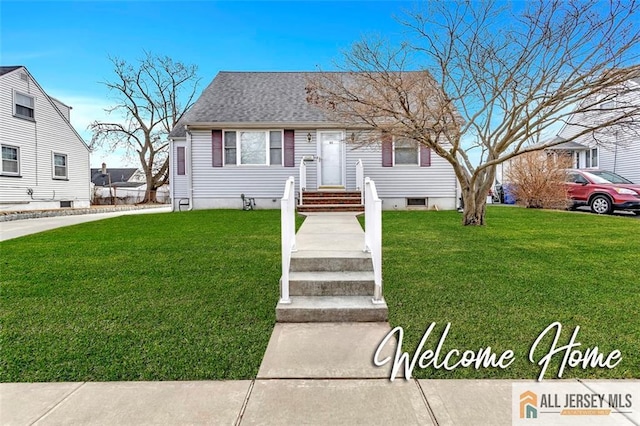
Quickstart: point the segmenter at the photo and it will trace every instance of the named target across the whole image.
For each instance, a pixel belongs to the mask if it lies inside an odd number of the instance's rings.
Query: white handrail
[[[360,191],[361,195],[361,199],[364,199],[364,172],[363,163],[361,159],[358,159],[355,165],[356,167],[356,190]]]
[[[307,184],[306,179],[307,181],[307,169],[304,157],[300,162],[299,173],[300,190],[299,193],[299,205],[303,205],[303,193],[306,189]]]
[[[374,272],[374,284],[375,282],[373,303],[384,303],[382,296],[382,217],[381,208],[382,202],[378,196],[374,181],[367,177],[364,180],[365,228],[365,235],[364,250],[371,253]]]
[[[289,290],[289,273],[291,258],[291,253],[296,250],[295,225],[295,178],[292,176],[287,179],[285,186],[284,194],[281,200],[281,236],[282,258],[282,272],[280,294],[280,303],[290,303]]]

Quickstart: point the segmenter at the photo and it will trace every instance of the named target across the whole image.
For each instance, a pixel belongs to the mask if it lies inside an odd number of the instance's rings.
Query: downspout
[[[185,168],[188,173],[188,189],[189,203],[189,207],[187,211],[193,211],[193,170],[192,163],[193,165],[192,146],[192,136],[189,130],[187,125],[185,125],[186,139],[186,147],[188,151],[188,155],[189,161]]]
[[[175,203],[176,199],[175,195],[174,174],[174,168],[170,160],[169,169],[169,188],[170,192],[171,210],[173,212],[175,212]],[[171,161],[174,157],[173,155],[174,149],[174,140],[169,137],[169,157]]]

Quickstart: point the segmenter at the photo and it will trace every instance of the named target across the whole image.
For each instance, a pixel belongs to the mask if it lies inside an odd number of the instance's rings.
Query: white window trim
[[[7,144],[0,144],[0,175],[7,176],[20,176],[21,166],[21,162],[20,147],[15,145]],[[17,150],[17,172],[4,171],[3,164],[4,159],[1,156],[1,148],[3,147],[11,148]]]
[[[271,147],[270,132],[280,132],[281,136],[281,164],[274,164],[273,166],[284,166],[284,129],[227,129],[223,130],[222,139],[222,154],[223,166],[236,167],[259,167],[272,166],[270,155]],[[266,150],[265,154],[266,158],[266,163],[262,164],[241,164],[241,143],[240,132],[265,133],[266,139]],[[236,164],[226,164],[226,158],[225,133],[232,133],[232,132],[236,134]]]
[[[68,155],[63,153],[57,152],[52,152],[52,178],[55,180],[68,180]],[[57,156],[63,156],[65,159],[65,176],[60,176],[56,175],[56,170],[55,157]]]
[[[417,158],[417,162],[416,163],[408,164],[405,163],[401,164],[396,164],[396,140],[394,136],[392,147],[392,163],[393,167],[413,167],[420,166],[420,147],[417,143],[416,145],[417,145],[415,149],[417,153],[416,158]]]
[[[13,116],[19,118],[32,121],[35,121],[36,97],[32,95],[19,91],[13,89],[12,109],[13,107]],[[30,98],[33,100],[33,108],[32,108],[34,112],[33,117],[25,116],[17,113],[17,103],[16,94]]]

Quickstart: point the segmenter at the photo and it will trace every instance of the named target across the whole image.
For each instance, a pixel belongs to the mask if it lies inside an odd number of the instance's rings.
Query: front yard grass
[[[255,378],[274,324],[280,274],[280,211],[212,211],[127,216],[70,227],[0,243],[0,381],[73,381],[237,379]],[[499,207],[489,208],[486,228],[462,228],[457,212],[384,212],[384,285],[392,325],[405,327],[404,350],[412,353],[430,322],[437,322],[436,335],[428,339],[425,349],[434,349],[446,322],[452,324],[443,352],[451,348],[476,350],[490,345],[497,352],[514,349],[516,361],[507,369],[413,370],[417,378],[536,378],[539,368],[527,361],[528,350],[539,333],[552,322],[561,321],[564,327],[561,343],[565,345],[575,325],[582,327],[578,339],[585,346],[598,346],[602,351],[621,350],[624,359],[616,369],[569,370],[563,377],[640,378],[640,289],[637,270],[640,221],[634,219]]]
[[[567,369],[562,378],[640,378],[640,223],[637,219],[495,206],[487,210],[487,226],[462,228],[457,212],[386,212],[383,217],[383,257],[384,291],[389,308],[391,326],[403,326],[405,334],[404,351],[412,353],[431,322],[438,324],[423,348],[435,350],[445,325],[452,324],[442,352],[443,358],[449,349],[476,350],[490,346],[498,354],[510,349],[515,352],[515,361],[507,370],[459,368],[452,372],[430,369],[414,369],[414,376],[422,378],[537,378],[541,368],[528,360],[529,350],[540,333],[551,323],[558,321],[564,326],[558,346],[567,345],[575,327],[580,326],[577,341],[582,343],[580,351],[596,346],[606,354],[618,348],[622,354],[623,360],[615,369]],[[536,361],[546,354],[552,341],[550,337],[544,340],[535,356]],[[544,378],[556,376],[558,363],[554,361]]]

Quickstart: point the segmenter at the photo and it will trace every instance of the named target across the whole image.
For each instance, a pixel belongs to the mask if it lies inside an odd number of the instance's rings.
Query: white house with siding
[[[90,206],[90,173],[89,148],[70,123],[70,107],[60,101],[48,96],[24,66],[2,66],[0,70],[0,142],[2,154],[2,160],[0,172],[0,211],[27,210],[72,207],[77,208]]]
[[[575,169],[600,169],[614,172],[630,180],[636,184],[640,183],[640,138],[636,130],[618,130],[612,129],[601,131],[595,136],[591,134],[584,135],[572,141],[555,146],[551,150],[567,153],[572,156]],[[587,115],[573,116],[557,135],[562,139],[568,139],[584,128],[583,123],[599,123],[615,112],[611,112],[611,108],[631,105],[637,108],[640,104],[639,92],[640,78],[634,78],[626,82],[630,87],[622,87],[620,91],[607,96],[603,96],[599,111]]]
[[[305,89],[310,72],[220,72],[170,134],[171,148],[171,191],[174,210],[220,208],[238,208],[242,207],[241,194],[255,199],[256,208],[279,208],[285,181],[290,176],[295,176],[298,194],[301,179],[306,180],[305,191],[339,190],[352,191],[357,189],[356,164],[360,159],[365,175],[375,181],[384,209],[426,208],[455,209],[457,196],[456,178],[451,165],[427,149],[399,140],[392,140],[381,136],[379,145],[357,146],[351,142],[362,129],[352,129],[328,120],[321,110],[307,102]]]

